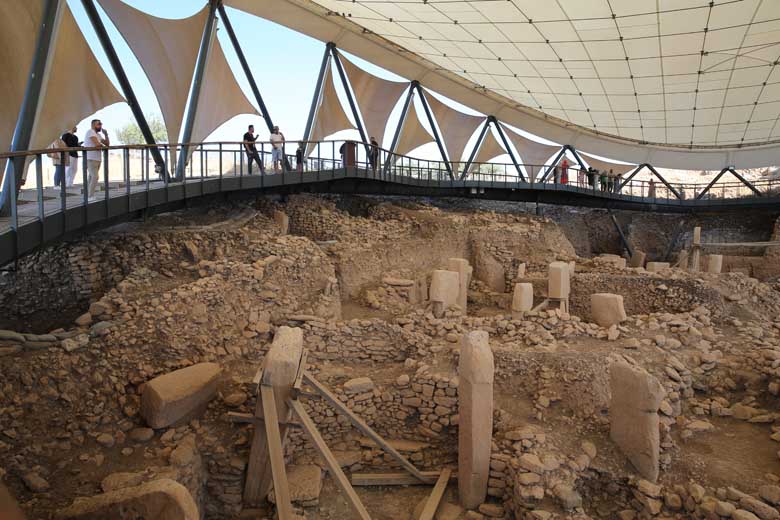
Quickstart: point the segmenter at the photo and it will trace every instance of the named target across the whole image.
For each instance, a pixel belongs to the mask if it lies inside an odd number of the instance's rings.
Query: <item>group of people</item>
[[[88,149],[85,155],[88,175],[87,188],[87,195],[90,200],[95,200],[95,192],[99,182],[103,153],[101,149],[110,146],[110,140],[107,132],[100,119],[93,119],[88,130],[84,136],[83,141],[79,141],[76,125],[49,145],[49,149],[55,150],[59,149],[84,147]],[[66,152],[62,151],[53,151],[48,154],[55,166],[54,185],[58,187],[64,185],[68,187],[72,186],[78,171],[78,151],[74,149]]]
[[[585,169],[581,167],[577,170],[577,186],[588,186],[595,190],[598,184],[599,191],[618,193],[620,192],[622,183],[622,173],[615,174],[613,170],[598,170],[592,167]],[[553,179],[556,184],[569,184],[569,175],[570,165],[565,158],[559,165],[553,168]]]
[[[261,173],[265,172],[264,164],[256,146],[256,142],[259,137],[254,130],[254,125],[249,125],[247,131],[243,137],[243,143],[247,157],[249,174],[251,175],[253,162],[257,164]],[[274,126],[270,135],[272,166],[274,173],[277,173],[283,169],[285,160],[284,156],[285,136],[280,130],[278,126]],[[302,170],[303,162],[302,143],[299,143],[299,149],[295,156],[298,157],[298,168]]]

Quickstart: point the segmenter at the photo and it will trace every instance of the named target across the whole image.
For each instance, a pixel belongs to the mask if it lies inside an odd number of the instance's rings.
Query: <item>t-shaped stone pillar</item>
[[[548,285],[548,297],[558,299],[568,299],[570,292],[570,275],[572,270],[567,262],[556,261],[549,264]]]
[[[451,271],[457,272],[459,276],[459,284],[458,305],[465,316],[467,313],[468,289],[470,282],[473,269],[469,264],[467,260],[462,258],[448,258],[448,270]]]
[[[271,346],[265,357],[263,365],[263,379],[260,383],[273,386],[277,412],[279,418],[286,421],[289,411],[287,401],[291,396],[303,352],[303,329],[282,326],[277,329]],[[268,445],[265,428],[256,425],[252,443],[245,485],[244,499],[247,504],[256,504],[265,499],[273,482]],[[263,417],[262,401],[258,392],[255,417]],[[286,438],[287,424],[281,422],[279,427],[283,446]]]
[[[710,254],[707,258],[706,272],[716,274],[720,274],[722,270],[723,256],[715,254]]]
[[[458,456],[458,486],[461,505],[467,509],[474,509],[484,502],[487,495],[492,439],[494,362],[486,331],[472,331],[462,336],[460,347],[459,371],[459,433]]]
[[[445,270],[434,270],[432,274],[429,297],[433,305],[433,310],[434,314],[437,318],[441,318],[446,310],[450,305],[458,303],[458,299],[460,291],[460,277],[457,272]]]
[[[513,318],[517,319],[522,318],[525,312],[530,311],[533,307],[533,285],[530,283],[515,283],[511,309]]]

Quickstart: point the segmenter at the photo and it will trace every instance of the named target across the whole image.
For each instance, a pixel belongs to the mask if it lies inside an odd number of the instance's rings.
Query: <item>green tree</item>
[[[145,140],[139,126],[135,123],[128,123],[117,132],[116,137],[121,144],[129,145],[132,144],[144,144]],[[168,138],[167,131],[161,116],[154,114],[146,117],[150,129],[156,142],[167,142]]]

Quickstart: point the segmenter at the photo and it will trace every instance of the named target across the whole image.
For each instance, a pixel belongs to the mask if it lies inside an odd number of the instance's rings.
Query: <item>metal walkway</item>
[[[680,199],[661,185],[650,189],[645,181],[630,180],[619,190],[616,184],[611,191],[601,191],[599,184],[579,186],[576,177],[566,184],[551,179],[547,182],[526,182],[509,173],[514,165],[483,164],[465,179],[453,179],[435,162],[405,158],[387,163],[387,167],[370,168],[366,162],[355,161],[356,166],[342,167],[342,163],[331,158],[309,158],[309,165],[317,169],[248,175],[241,150],[226,151],[220,145],[220,150],[204,149],[195,152],[188,176],[183,182],[150,179],[154,174],[146,150],[142,150],[139,171],[131,174],[130,149],[125,147],[121,181],[114,181],[106,171],[96,200],[87,200],[80,186],[66,188],[44,187],[40,156],[36,159],[37,188],[21,190],[15,205],[16,219],[0,216],[0,265],[5,265],[43,245],[142,216],[182,208],[190,201],[207,197],[229,197],[239,193],[321,193],[468,198],[670,213],[706,213],[751,210],[780,211],[780,193],[768,186],[759,194],[730,189],[735,196],[696,198],[696,186],[686,187],[693,196],[689,199]],[[657,196],[648,197],[648,191]]]

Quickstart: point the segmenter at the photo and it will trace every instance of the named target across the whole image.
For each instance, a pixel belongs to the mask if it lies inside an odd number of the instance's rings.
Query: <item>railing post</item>
[[[42,156],[39,154],[37,154],[35,160],[37,192],[38,217],[41,222],[41,226],[43,226],[44,212],[43,182],[42,169]]]
[[[60,185],[60,205],[62,216],[62,234],[65,234],[66,230],[65,221],[65,215],[67,207],[67,189],[66,184],[67,172],[67,168],[64,167],[65,161],[66,156],[69,161],[73,160],[69,152],[60,152],[60,162],[63,166],[64,170]]]

